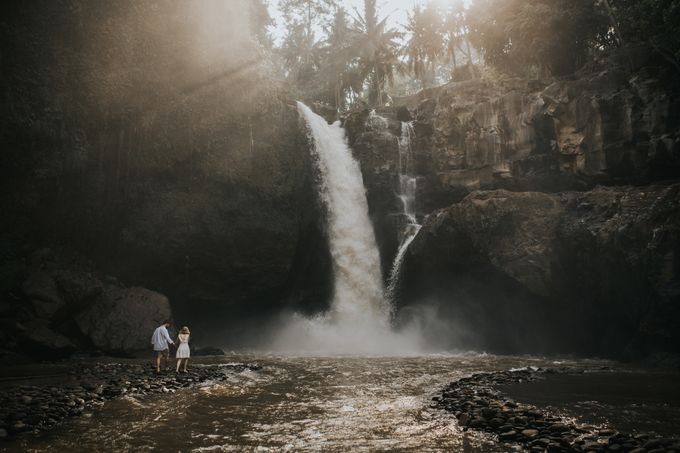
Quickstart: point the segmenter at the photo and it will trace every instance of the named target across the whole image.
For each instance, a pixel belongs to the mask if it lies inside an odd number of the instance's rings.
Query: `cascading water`
[[[363,321],[369,318],[372,322],[383,324],[388,321],[387,315],[388,311],[383,296],[380,260],[373,229],[368,214],[368,208],[362,176],[358,162],[354,159],[345,141],[345,134],[338,122],[329,126],[325,120],[302,103],[298,103],[298,109],[306,121],[313,141],[318,165],[322,178],[321,194],[328,210],[329,242],[335,273],[335,293],[331,307],[333,320],[338,323]]]
[[[401,234],[401,241],[390,271],[386,293],[387,300],[393,302],[399,286],[402,265],[407,249],[416,236],[421,227],[416,218],[415,206],[417,183],[417,179],[413,174],[412,149],[412,140],[414,136],[414,130],[411,122],[402,122],[401,135],[398,141],[399,160],[398,161],[399,191],[398,195],[402,203],[402,212],[405,224]]]
[[[322,198],[327,207],[329,244],[334,267],[334,294],[330,311],[325,315],[311,319],[296,315],[286,322],[274,342],[274,347],[281,350],[303,352],[393,354],[412,354],[420,351],[419,336],[415,334],[396,333],[390,330],[390,307],[384,296],[379,254],[372,225],[368,215],[368,205],[359,164],[354,158],[345,140],[345,133],[338,121],[332,126],[302,103],[298,103],[298,109],[307,124],[322,182],[320,188]]]

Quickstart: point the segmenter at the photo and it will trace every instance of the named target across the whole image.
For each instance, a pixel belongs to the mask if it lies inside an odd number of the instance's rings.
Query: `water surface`
[[[198,389],[183,390],[166,396],[155,396],[140,400],[125,398],[106,403],[104,408],[83,417],[68,420],[54,429],[38,436],[29,436],[10,445],[9,449],[40,452],[55,451],[338,451],[458,451],[481,452],[508,451],[495,445],[492,436],[481,433],[462,433],[452,415],[430,407],[430,401],[448,382],[477,371],[503,370],[515,367],[570,365],[586,367],[600,366],[599,362],[561,362],[531,357],[503,357],[474,354],[411,357],[296,357],[237,355],[219,359],[225,362],[255,362],[263,366],[262,371],[244,371],[223,384],[209,383]]]

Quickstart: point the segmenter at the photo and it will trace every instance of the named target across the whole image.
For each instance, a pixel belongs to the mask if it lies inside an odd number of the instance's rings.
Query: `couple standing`
[[[168,321],[164,321],[154,332],[151,339],[152,344],[156,353],[156,372],[160,373],[161,356],[165,362],[165,369],[168,370],[169,358],[169,344],[175,345],[168,332],[168,328],[172,324]],[[176,351],[176,372],[180,373],[180,367],[183,361],[183,372],[187,372],[187,367],[190,355],[190,349],[188,344],[190,335],[189,327],[183,326],[178,335],[177,341],[179,345]]]

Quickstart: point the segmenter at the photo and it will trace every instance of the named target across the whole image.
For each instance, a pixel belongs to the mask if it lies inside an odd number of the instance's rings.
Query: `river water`
[[[452,415],[430,407],[431,398],[448,382],[477,371],[503,370],[523,366],[573,366],[589,368],[598,367],[606,363],[593,361],[559,361],[528,357],[502,357],[471,353],[454,355],[445,354],[413,357],[291,357],[241,354],[218,359],[223,362],[248,362],[263,365],[262,370],[237,373],[230,381],[143,399],[125,398],[106,403],[104,407],[84,416],[68,420],[54,429],[37,436],[27,436],[9,446],[10,450],[43,452],[54,451],[395,451],[458,451],[481,452],[507,451],[508,447],[495,446],[492,436],[461,431]]]

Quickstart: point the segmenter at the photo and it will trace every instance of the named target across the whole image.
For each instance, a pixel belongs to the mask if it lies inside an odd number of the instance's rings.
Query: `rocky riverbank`
[[[639,453],[680,451],[680,440],[656,437],[652,435],[621,433],[611,429],[585,425],[577,422],[545,413],[533,406],[518,403],[504,395],[497,387],[504,385],[534,381],[545,378],[549,373],[576,373],[570,369],[551,369],[527,368],[500,372],[478,373],[451,383],[443,390],[442,395],[433,397],[433,406],[454,413],[464,430],[484,431],[498,436],[498,441],[509,446],[518,444],[527,451],[549,451],[560,452],[574,451],[595,452],[614,451]]]
[[[256,371],[262,368],[257,364],[247,364],[193,365],[187,373],[176,374],[170,371],[157,374],[151,365],[138,363],[97,363],[89,365],[75,365],[66,382],[58,385],[23,385],[0,391],[0,438],[10,439],[22,433],[38,433],[55,426],[68,417],[81,416],[90,416],[107,401],[126,395],[138,398],[150,397],[154,395],[171,393],[210,381],[224,381],[233,375],[247,370]]]

